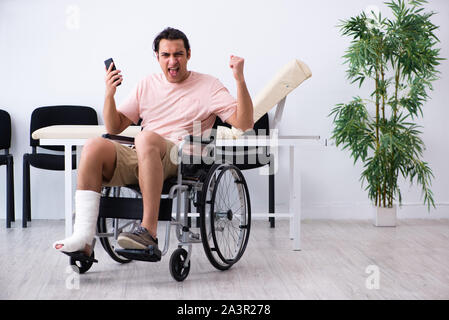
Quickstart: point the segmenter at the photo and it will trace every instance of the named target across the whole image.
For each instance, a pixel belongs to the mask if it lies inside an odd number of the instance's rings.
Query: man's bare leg
[[[115,169],[116,161],[116,150],[113,142],[103,138],[94,138],[88,140],[83,149],[80,160],[77,183],[77,190],[91,190],[100,193],[103,179],[108,182],[112,177]]]
[[[164,156],[166,151],[166,140],[159,135],[150,131],[143,131],[136,137],[135,142],[138,160],[139,172],[139,184],[142,194],[144,211],[141,226],[145,228],[155,240],[157,236],[157,229],[160,201],[162,190],[164,176],[163,175],[163,169],[161,160]]]
[[[100,192],[103,179],[107,181],[111,179],[115,169],[116,157],[115,145],[112,142],[102,138],[95,138],[87,141],[82,152],[78,171],[77,190],[86,190],[98,193]],[[56,242],[54,246],[57,250],[63,250],[64,244]],[[85,244],[84,250],[89,256],[91,251],[90,244]]]

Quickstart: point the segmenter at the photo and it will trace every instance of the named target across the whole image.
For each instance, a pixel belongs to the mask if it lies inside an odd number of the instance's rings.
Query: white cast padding
[[[303,62],[296,59],[294,59],[281,68],[278,72],[272,79],[259,93],[253,100],[254,116],[253,118],[255,122],[268,112],[293,90],[299,86],[303,82],[312,76],[310,68]],[[217,129],[217,138],[222,139],[237,139],[243,132],[236,128],[230,129],[226,127],[220,126]]]

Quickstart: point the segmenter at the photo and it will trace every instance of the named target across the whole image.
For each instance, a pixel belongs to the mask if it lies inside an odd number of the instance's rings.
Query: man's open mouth
[[[177,68],[168,68],[169,73],[172,77],[176,77],[179,71],[179,67],[175,67]]]

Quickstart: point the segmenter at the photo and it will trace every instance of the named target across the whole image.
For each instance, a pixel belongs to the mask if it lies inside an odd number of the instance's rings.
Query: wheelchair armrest
[[[192,163],[194,157],[195,158],[201,157],[201,153],[194,156],[191,147],[202,145],[205,145],[208,149],[211,145],[213,151],[215,148],[215,136],[210,136],[205,138],[201,136],[188,135],[184,137],[184,139],[179,143],[178,148],[178,159],[181,163],[185,163],[184,159],[188,159],[188,163]],[[186,146],[189,150],[185,154],[184,152]]]
[[[102,137],[108,139],[115,141],[119,143],[128,144],[134,144],[135,139],[132,137],[124,136],[109,134],[103,134]]]

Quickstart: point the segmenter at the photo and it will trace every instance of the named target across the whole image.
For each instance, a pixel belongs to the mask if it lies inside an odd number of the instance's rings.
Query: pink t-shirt
[[[164,74],[153,74],[140,81],[130,95],[117,109],[136,124],[141,117],[143,130],[148,130],[154,132],[178,144],[186,135],[194,134],[194,123],[196,123],[195,135],[203,134],[207,130],[213,127],[217,114],[224,123],[236,110],[237,104],[236,100],[229,92],[220,81],[212,76],[191,71],[189,77],[181,83],[171,83],[167,81]],[[201,132],[198,131],[201,126]]]

